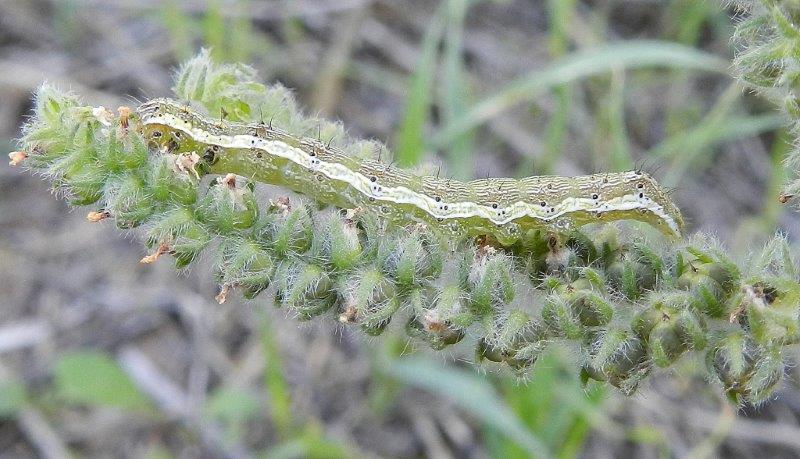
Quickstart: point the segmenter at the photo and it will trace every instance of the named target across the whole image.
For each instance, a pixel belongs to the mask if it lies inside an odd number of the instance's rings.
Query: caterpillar
[[[376,160],[356,158],[317,139],[294,136],[267,123],[243,123],[212,119],[177,101],[161,98],[144,102],[137,110],[144,134],[154,146],[179,155],[196,154],[199,169],[218,174],[233,173],[309,195],[320,202],[344,208],[362,208],[375,210],[386,219],[402,223],[423,222],[454,234],[472,236],[490,235],[503,245],[511,245],[530,229],[565,233],[585,224],[621,220],[638,220],[654,226],[670,237],[680,237],[683,230],[682,214],[666,193],[652,177],[641,171],[596,174],[576,177],[534,176],[521,179],[495,178],[464,182],[432,176],[420,176]]]

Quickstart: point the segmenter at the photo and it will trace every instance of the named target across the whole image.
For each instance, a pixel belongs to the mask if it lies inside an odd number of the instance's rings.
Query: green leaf
[[[673,163],[662,182],[669,186],[674,186],[691,170],[703,170],[714,160],[712,155],[701,154],[711,147],[725,143],[756,136],[782,127],[786,122],[785,116],[777,114],[767,114],[750,116],[730,116],[717,120],[702,120],[695,129],[670,137],[647,153],[647,157],[673,156]]]
[[[56,390],[59,397],[71,403],[99,406],[108,406],[130,410],[145,410],[151,406],[148,399],[137,388],[128,376],[117,364],[114,360],[102,353],[89,351],[72,353],[62,356],[55,366],[55,380]]]
[[[248,421],[257,419],[259,414],[262,410],[262,405],[259,399],[252,393],[241,389],[221,387],[213,392],[206,404],[204,412],[207,417],[217,422],[222,429],[225,439],[233,443],[241,442],[246,434]]]
[[[445,124],[457,119],[466,109],[470,103],[471,93],[467,80],[467,75],[464,67],[463,46],[464,24],[467,12],[472,2],[468,0],[447,0],[447,21],[443,51],[441,84],[439,97],[442,119]],[[474,133],[470,132],[460,136],[451,143],[447,155],[449,172],[455,177],[461,179],[467,179],[472,178],[474,171]]]
[[[148,449],[144,454],[144,459],[173,459],[174,456],[171,453],[165,446],[158,444],[154,444],[148,448]]]
[[[294,422],[293,417],[291,395],[289,384],[284,375],[280,350],[275,340],[274,332],[269,322],[263,321],[261,329],[261,342],[267,363],[264,375],[264,382],[269,398],[269,403],[272,420],[281,438],[287,438],[291,436]]]
[[[225,422],[243,422],[253,418],[261,411],[260,402],[256,396],[248,391],[232,388],[221,387],[214,391],[207,402],[206,407],[206,413],[210,416]]]
[[[270,448],[261,455],[264,459],[290,459],[294,458],[323,459],[332,459],[358,457],[343,444],[326,439],[318,426],[314,424],[309,424],[305,428],[298,436],[290,440]]]
[[[631,40],[576,52],[559,59],[545,69],[532,72],[512,82],[495,94],[474,105],[464,116],[446,126],[431,141],[433,148],[440,148],[471,129],[476,127],[518,104],[531,101],[549,89],[587,77],[605,73],[617,68],[671,67],[725,73],[729,66],[728,61],[708,53],[689,47],[669,42],[645,40]]]
[[[9,380],[0,381],[0,419],[12,417],[24,406],[27,401],[27,395],[25,386],[21,382]]]
[[[432,87],[435,74],[438,46],[444,33],[445,25],[445,7],[447,2],[443,2],[443,5],[434,17],[426,32],[422,46],[422,51],[416,70],[411,80],[404,118],[399,129],[395,154],[395,159],[400,166],[408,166],[418,164],[424,149],[424,130],[432,100]]]
[[[446,367],[440,363],[424,358],[414,357],[392,360],[386,363],[383,372],[405,383],[437,393],[449,399],[476,418],[497,430],[524,448],[528,453],[540,458],[553,456],[548,449],[521,421],[494,391],[488,380],[468,372]]]

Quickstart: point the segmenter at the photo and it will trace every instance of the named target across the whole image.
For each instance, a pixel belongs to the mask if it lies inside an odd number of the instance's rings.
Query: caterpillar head
[[[198,168],[205,172],[219,160],[221,150],[220,146],[201,143],[194,139],[190,133],[197,123],[195,116],[188,106],[182,105],[172,100],[162,98],[149,101],[141,105],[137,110],[141,123],[142,133],[152,150],[178,155],[195,154],[199,157]]]

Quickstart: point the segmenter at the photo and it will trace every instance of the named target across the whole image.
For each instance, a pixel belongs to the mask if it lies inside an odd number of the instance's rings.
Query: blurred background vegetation
[[[399,333],[373,340],[323,319],[299,326],[263,296],[257,302],[216,304],[210,274],[200,268],[176,277],[169,263],[140,266],[141,246],[110,227],[86,224],[82,214],[51,198],[45,182],[0,166],[0,457],[183,457],[527,457],[549,450],[560,457],[793,456],[800,454],[800,395],[793,366],[782,390],[766,405],[735,410],[700,375],[703,362],[686,358],[675,372],[657,374],[631,399],[601,385],[580,386],[572,349],[554,349],[538,363],[530,381],[518,381],[507,373],[473,367],[470,347],[456,347],[447,359],[432,356]],[[715,0],[292,0],[170,1],[28,0],[0,2],[0,145],[10,151],[30,104],[30,92],[44,81],[77,91],[93,104],[113,107],[167,94],[174,67],[205,45],[218,60],[251,63],[265,79],[293,87],[308,110],[342,120],[353,134],[387,140],[402,166],[431,161],[455,178],[584,173],[644,168],[672,188],[692,230],[710,231],[741,255],[779,229],[798,239],[798,218],[783,210],[775,198],[783,177],[780,161],[789,145],[781,117],[770,103],[750,94],[729,76],[734,12]]]

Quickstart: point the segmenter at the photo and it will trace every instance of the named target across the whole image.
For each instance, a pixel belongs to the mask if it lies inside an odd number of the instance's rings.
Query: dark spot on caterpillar
[[[260,159],[263,157],[263,152],[259,150],[257,150],[256,153],[256,157]]]
[[[602,181],[602,183],[607,184],[609,181],[607,177],[604,177]]]
[[[369,197],[369,201],[372,202],[376,201],[375,200],[375,198],[373,197]]]
[[[207,148],[204,153],[203,158],[206,162],[213,165],[216,161],[217,160],[217,156],[214,151],[213,148]]]
[[[555,212],[555,208],[553,207],[551,207],[550,210],[551,213]]]
[[[492,206],[492,208],[496,209],[498,208],[498,204],[497,203],[493,203]]]
[[[449,206],[448,208],[448,205],[444,205],[443,208],[444,210],[448,210]]]
[[[638,196],[640,197],[638,198],[642,198],[644,197],[644,193],[642,193],[640,192]]]
[[[182,132],[177,130],[174,132],[174,136],[177,138],[181,138],[182,134]]]
[[[434,197],[434,198],[436,202],[440,202],[441,201],[441,197],[437,196]]]
[[[541,207],[546,207],[547,203],[545,201],[541,201],[540,203]]]
[[[312,152],[309,152],[309,156],[314,157],[316,156],[316,153],[314,151],[310,151]]]
[[[643,189],[644,187],[644,183],[640,182],[637,184],[637,188],[639,189]]]
[[[167,149],[171,152],[178,150],[179,146],[180,146],[179,143],[174,140],[170,140],[170,141],[167,147],[169,148]]]
[[[445,219],[441,218],[437,218],[438,223],[439,222],[441,222]]]
[[[597,193],[593,193],[595,194],[592,194],[592,199],[595,200],[599,199],[599,195]]]
[[[155,131],[152,133],[152,137],[155,138],[160,138],[162,135],[163,134],[159,131]]]
[[[551,183],[548,183],[547,187],[548,189],[552,189],[553,187]]]
[[[375,176],[371,176],[370,179],[371,182],[375,182],[377,181],[377,177]]]

